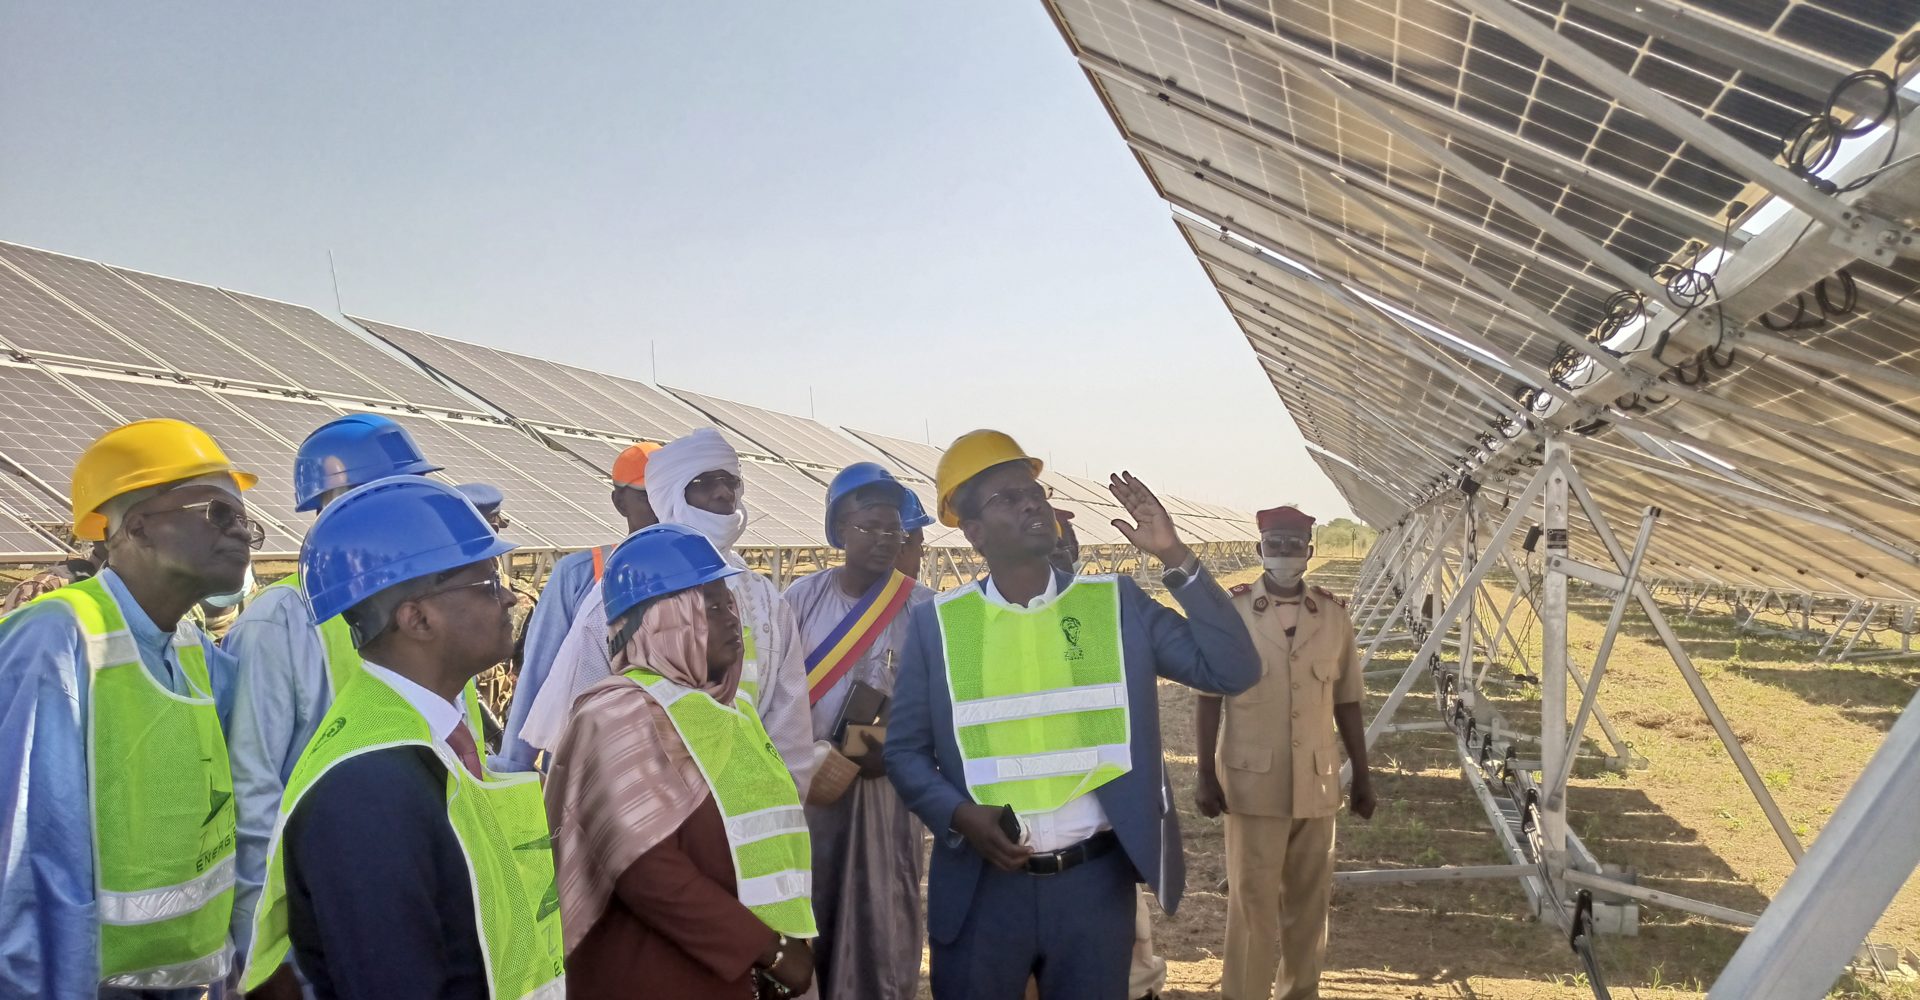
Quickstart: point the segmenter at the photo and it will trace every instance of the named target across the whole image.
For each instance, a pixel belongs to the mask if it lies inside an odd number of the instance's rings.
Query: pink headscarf
[[[738,688],[742,666],[739,661],[718,681],[711,680],[707,659],[708,626],[705,596],[697,589],[690,589],[657,600],[645,609],[640,625],[624,649],[612,655],[612,671],[617,674],[636,668],[649,670],[680,686],[706,692],[723,705],[731,704]]]
[[[712,793],[663,707],[642,688],[620,674],[640,666],[678,685],[705,692],[723,704],[730,704],[737,692],[743,664],[738,658],[718,681],[708,679],[706,598],[696,589],[664,597],[649,606],[628,645],[611,658],[615,675],[590,687],[575,702],[572,719],[553,755],[544,798],[554,839],[554,857],[565,947],[570,953],[605,913],[617,879],[641,856],[671,836]]]

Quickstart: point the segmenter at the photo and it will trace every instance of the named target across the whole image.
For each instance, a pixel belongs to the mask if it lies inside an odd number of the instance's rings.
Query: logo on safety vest
[[[1078,638],[1081,627],[1081,621],[1075,616],[1065,616],[1060,619],[1060,626],[1064,637],[1068,644],[1068,648],[1065,652],[1065,659],[1070,661],[1079,660],[1084,657],[1084,651],[1079,647]]]
[[[324,740],[329,739],[337,735],[344,727],[347,723],[347,718],[343,715],[335,718],[320,735],[319,739]]]

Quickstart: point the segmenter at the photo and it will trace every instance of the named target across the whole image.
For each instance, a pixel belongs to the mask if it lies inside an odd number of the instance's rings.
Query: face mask
[[[1261,561],[1268,575],[1278,584],[1284,587],[1289,587],[1300,582],[1308,567],[1309,557],[1299,556],[1269,556],[1263,555]]]
[[[687,527],[699,532],[724,554],[742,537],[747,521],[747,510],[740,504],[732,515],[720,515],[689,506],[681,514],[681,522]]]
[[[229,608],[241,602],[254,588],[254,577],[250,564],[247,569],[240,589],[230,594],[214,595],[204,599],[202,603],[217,608]]]

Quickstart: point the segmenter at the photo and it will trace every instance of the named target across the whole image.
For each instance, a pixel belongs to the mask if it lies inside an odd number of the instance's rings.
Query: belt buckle
[[[1030,857],[1027,863],[1027,869],[1029,873],[1037,876],[1046,877],[1057,875],[1063,871],[1065,866],[1059,852],[1051,852],[1044,854],[1037,854]]]

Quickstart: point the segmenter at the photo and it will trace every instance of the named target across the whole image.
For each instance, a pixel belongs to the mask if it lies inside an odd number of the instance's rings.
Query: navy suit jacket
[[[320,1000],[485,1000],[488,990],[467,862],[447,815],[445,767],[433,752],[415,745],[374,750],[340,763],[316,780],[289,817],[284,844],[289,896],[289,931],[296,963]]]
[[[1179,846],[1179,830],[1165,780],[1156,681],[1161,676],[1209,693],[1234,695],[1256,684],[1262,670],[1254,642],[1227,594],[1205,570],[1173,595],[1190,617],[1186,619],[1152,599],[1130,578],[1120,577],[1120,614],[1131,733],[1131,771],[1094,791],[1133,866],[1158,895],[1165,911],[1174,912],[1184,885],[1184,862]],[[940,944],[954,940],[964,922],[985,860],[950,827],[955,807],[970,801],[953,727],[952,710],[936,605],[932,602],[912,608],[907,643],[900,666],[884,750],[889,777],[907,804],[935,834],[929,878],[929,934]],[[1056,572],[1056,587],[1065,590],[1072,577]]]

